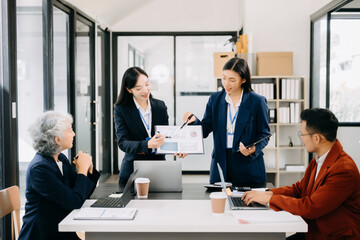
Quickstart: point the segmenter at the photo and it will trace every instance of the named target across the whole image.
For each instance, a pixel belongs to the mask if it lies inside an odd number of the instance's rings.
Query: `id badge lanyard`
[[[148,114],[148,122],[145,121],[145,119],[141,113],[140,109],[138,109],[139,113],[140,116],[142,120],[145,125],[148,135],[149,136],[145,139],[148,140],[149,140],[151,136],[150,131],[150,123],[149,125],[150,119],[150,114]]]
[[[227,130],[227,138],[226,148],[228,149],[232,149],[234,134],[234,123],[237,116],[238,115],[239,107],[238,108],[233,118],[232,116],[230,106],[230,104],[228,104],[228,109],[230,121],[230,126]]]
[[[148,114],[148,122],[145,121],[145,119],[141,113],[140,109],[138,109],[140,115],[142,120],[143,120],[144,125],[145,124],[148,135],[149,136],[145,139],[148,141],[151,139],[150,126],[150,114]],[[155,153],[155,149],[152,149],[152,153]]]

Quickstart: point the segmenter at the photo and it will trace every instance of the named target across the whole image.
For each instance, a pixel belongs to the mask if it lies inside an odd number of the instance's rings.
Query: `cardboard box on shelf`
[[[257,75],[260,76],[265,76],[284,75],[291,76],[293,73],[293,52],[258,52],[256,57],[257,63]]]
[[[223,67],[227,61],[234,57],[235,57],[235,52],[214,52],[213,57],[214,55],[214,77],[219,78],[221,78],[222,77]]]

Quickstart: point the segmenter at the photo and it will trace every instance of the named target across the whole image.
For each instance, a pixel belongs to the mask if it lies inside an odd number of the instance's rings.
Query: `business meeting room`
[[[360,0],[92,0],[0,0],[0,240],[97,239],[179,239],[213,240],[217,239],[360,240],[360,96]]]

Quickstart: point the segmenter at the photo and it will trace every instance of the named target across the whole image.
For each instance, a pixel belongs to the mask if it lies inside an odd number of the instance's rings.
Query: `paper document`
[[[201,126],[193,126],[186,125],[181,130],[179,126],[155,126],[155,130],[161,134],[165,136],[165,142],[161,147],[157,148],[156,153],[161,154],[185,153],[194,154],[200,154],[204,153],[203,142],[203,137],[202,130]]]
[[[81,208],[74,218],[74,220],[133,220],[137,212],[137,209],[133,208]]]
[[[292,222],[296,222],[301,220],[301,217],[290,213],[285,211],[278,211],[278,212],[271,210],[234,210],[236,211],[231,211],[231,214],[241,223],[273,223]]]

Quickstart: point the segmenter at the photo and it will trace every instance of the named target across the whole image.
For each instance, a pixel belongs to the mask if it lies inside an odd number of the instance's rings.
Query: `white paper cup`
[[[224,213],[225,209],[226,198],[226,194],[222,192],[212,192],[210,195],[212,210],[213,213]]]
[[[150,179],[148,178],[137,178],[135,181],[137,192],[138,199],[139,198],[148,198],[148,193],[149,189]]]

